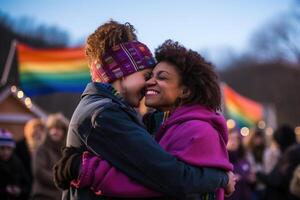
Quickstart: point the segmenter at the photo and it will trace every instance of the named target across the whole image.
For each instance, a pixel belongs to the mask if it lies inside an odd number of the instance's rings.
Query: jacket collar
[[[120,96],[117,92],[112,86],[111,84],[105,83],[91,82],[89,83],[88,83],[84,91],[81,96],[81,98],[83,98],[88,95],[92,95],[99,96],[105,98],[109,98],[113,100],[115,102],[119,104],[123,107],[134,111],[135,112],[134,108],[127,103],[124,98]]]

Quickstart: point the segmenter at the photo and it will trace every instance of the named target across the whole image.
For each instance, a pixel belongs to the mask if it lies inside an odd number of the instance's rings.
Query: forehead
[[[153,73],[156,73],[160,71],[163,71],[176,73],[177,71],[177,70],[176,66],[170,63],[162,61],[163,62],[159,62],[155,67],[153,70]]]
[[[140,74],[151,73],[153,69],[151,68],[147,68],[142,70],[141,70],[137,72],[133,73],[127,76],[138,74]]]

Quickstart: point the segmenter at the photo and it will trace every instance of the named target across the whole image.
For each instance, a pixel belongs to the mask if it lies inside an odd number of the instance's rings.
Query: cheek
[[[162,94],[162,98],[163,98],[169,101],[170,102],[174,102],[175,104],[175,102],[178,98],[180,95],[180,91],[179,93],[178,87],[176,87],[171,85],[167,85],[162,88],[164,88]]]
[[[133,94],[131,95],[140,95],[143,90],[144,90],[145,86],[145,80],[143,79],[139,79],[135,81],[131,84],[131,88],[129,88],[128,92]]]
[[[62,138],[64,134],[64,131],[60,129],[58,133],[59,137],[61,137]]]

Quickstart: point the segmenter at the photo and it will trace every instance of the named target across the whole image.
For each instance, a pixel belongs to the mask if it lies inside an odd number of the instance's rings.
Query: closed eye
[[[146,73],[144,75],[145,80],[147,81],[152,77],[152,73],[150,72]]]
[[[157,78],[159,80],[166,80],[168,78],[162,75],[158,75]]]

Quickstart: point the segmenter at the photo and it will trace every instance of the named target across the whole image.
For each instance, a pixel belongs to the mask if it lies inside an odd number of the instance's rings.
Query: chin
[[[145,101],[145,105],[148,107],[150,107],[155,108],[159,106],[156,102],[149,102]]]
[[[133,107],[139,107],[140,103],[140,101],[136,101],[138,102],[133,102],[129,104]]]
[[[133,107],[138,108],[140,105],[140,103],[136,103],[138,104],[134,104]]]

